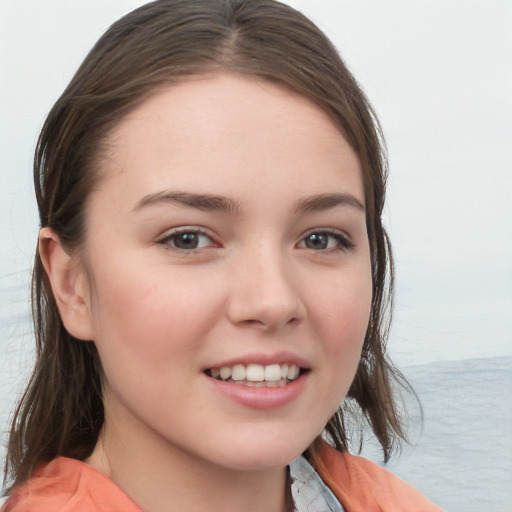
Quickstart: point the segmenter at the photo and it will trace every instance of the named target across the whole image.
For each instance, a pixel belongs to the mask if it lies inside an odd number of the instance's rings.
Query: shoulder
[[[367,459],[338,451],[325,444],[322,450],[313,463],[321,477],[341,502],[348,512],[395,512],[399,510],[406,512],[442,512],[442,510],[412,486],[392,473]]]
[[[32,478],[13,492],[4,505],[1,512],[109,512],[113,510],[127,512],[141,512],[125,493],[103,474],[83,462],[73,459],[60,457],[38,468]]]

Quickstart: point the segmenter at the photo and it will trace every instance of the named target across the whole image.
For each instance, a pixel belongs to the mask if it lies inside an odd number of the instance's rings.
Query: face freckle
[[[87,213],[87,266],[91,281],[90,322],[105,374],[106,424],[122,445],[140,453],[148,451],[183,456],[219,467],[241,470],[283,467],[308,447],[345,397],[356,370],[369,316],[371,300],[371,270],[364,209],[364,192],[359,159],[328,116],[308,100],[280,86],[253,78],[222,74],[184,82],[156,93],[121,122],[109,139],[110,155],[101,165],[102,179],[91,195]],[[298,376],[273,377],[277,364],[282,372],[295,364]],[[261,371],[277,384],[256,386]],[[214,377],[221,368],[229,368],[230,378]],[[238,371],[250,372],[236,380]]]

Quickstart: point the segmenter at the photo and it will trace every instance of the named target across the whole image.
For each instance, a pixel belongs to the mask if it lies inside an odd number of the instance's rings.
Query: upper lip
[[[240,355],[233,358],[220,361],[205,367],[204,370],[214,368],[231,367],[238,364],[246,365],[251,364],[259,364],[265,366],[275,364],[295,364],[300,367],[306,369],[310,368],[311,364],[304,358],[298,355],[288,351],[283,351],[270,354],[260,353],[252,353],[244,355]]]

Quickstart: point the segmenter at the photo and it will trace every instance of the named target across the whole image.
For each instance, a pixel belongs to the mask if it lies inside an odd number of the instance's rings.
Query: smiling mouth
[[[308,370],[295,364],[273,364],[269,365],[251,364],[238,364],[231,366],[226,366],[218,368],[212,368],[205,371],[208,376],[220,381],[230,383],[252,387],[282,387],[296,380]]]

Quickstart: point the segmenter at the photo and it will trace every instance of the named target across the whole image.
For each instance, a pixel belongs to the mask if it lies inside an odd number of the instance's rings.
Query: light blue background
[[[512,205],[512,2],[505,0],[357,0],[288,0],[290,4],[305,12],[329,34],[377,109],[387,138],[391,172],[386,220],[394,245],[397,264],[397,295],[390,350],[395,360],[410,378],[422,400],[426,421],[416,451],[408,451],[390,466],[450,511],[508,510],[512,501]],[[31,160],[38,132],[48,111],[93,43],[116,18],[145,2],[122,0],[0,0],[0,289],[0,424],[3,431],[30,365],[33,344],[28,313],[29,273],[37,232],[37,217],[31,182]]]

